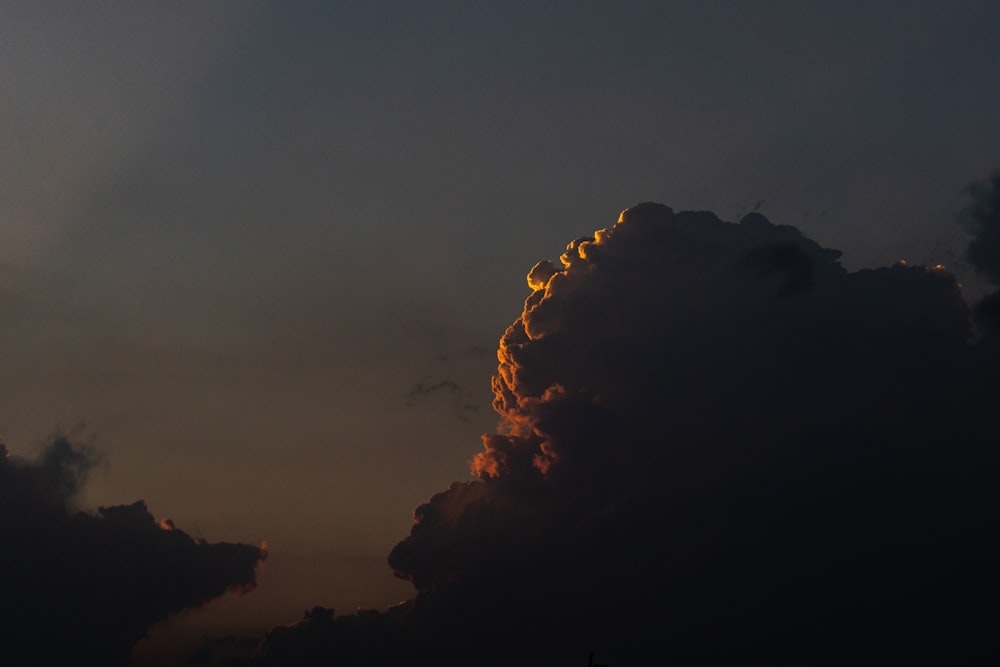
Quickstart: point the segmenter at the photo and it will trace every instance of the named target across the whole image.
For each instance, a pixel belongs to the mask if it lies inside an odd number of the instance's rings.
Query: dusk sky
[[[143,500],[153,516],[208,542],[268,543],[252,593],[225,596],[154,628],[152,640],[251,633],[298,620],[317,604],[348,614],[359,607],[381,609],[413,596],[415,583],[394,577],[386,558],[411,529],[415,509],[453,483],[477,479],[469,465],[501,418],[491,407],[498,343],[531,292],[524,277],[540,260],[557,260],[569,242],[615,224],[620,211],[642,202],[661,202],[677,211],[706,210],[731,223],[756,210],[776,225],[792,225],[821,247],[842,250],[841,265],[850,271],[896,263],[945,264],[975,296],[987,289],[963,255],[968,238],[957,220],[968,199],[963,188],[1000,168],[999,4],[991,0],[942,2],[464,2],[0,2],[0,436],[12,454],[33,461],[59,432],[99,453],[76,504],[87,511]]]

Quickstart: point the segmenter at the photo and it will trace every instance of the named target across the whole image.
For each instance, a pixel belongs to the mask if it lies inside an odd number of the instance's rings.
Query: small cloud
[[[452,380],[445,379],[435,382],[417,382],[406,395],[406,405],[413,407],[419,405],[444,405],[449,409],[455,419],[462,421],[469,421],[469,414],[478,410],[478,406],[468,400],[472,396],[468,391],[463,391],[458,383]]]
[[[407,394],[408,399],[412,400],[421,397],[439,393],[454,395],[459,391],[459,385],[455,382],[451,380],[442,380],[435,383],[429,384],[422,382],[417,383]]]

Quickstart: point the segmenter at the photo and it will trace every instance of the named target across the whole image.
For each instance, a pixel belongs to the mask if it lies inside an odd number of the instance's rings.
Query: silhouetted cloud
[[[996,171],[987,182],[975,182],[965,188],[965,192],[971,199],[969,206],[961,213],[960,218],[963,225],[972,236],[967,248],[966,255],[977,271],[994,285],[1000,285],[1000,171]],[[982,298],[973,308],[973,320],[978,331],[983,335],[995,337],[1000,333],[1000,288]]]
[[[230,590],[247,591],[254,587],[256,566],[266,555],[262,549],[246,544],[214,543],[193,539],[168,520],[157,523],[142,501],[127,505],[100,508],[96,514],[75,511],[76,498],[97,459],[92,450],[55,436],[37,461],[29,462],[11,456],[5,445],[0,444],[0,598],[0,631],[6,656],[17,656],[18,665],[128,665],[131,648],[153,624],[185,608],[197,606]]]
[[[413,529],[388,557],[391,568],[417,588],[416,599],[386,614],[311,614],[290,629],[274,629],[257,656],[262,664],[310,664],[355,659],[370,664],[582,665],[590,651],[611,664],[738,662],[855,664],[932,659],[949,663],[983,659],[997,651],[990,619],[997,590],[997,457],[995,420],[1000,352],[990,340],[971,344],[970,314],[953,276],[942,269],[902,265],[850,273],[838,263],[839,252],[820,247],[792,227],[776,226],[755,212],[733,225],[707,212],[679,212],[653,203],[623,211],[617,225],[572,242],[558,262],[540,262],[527,274],[532,293],[500,341],[493,403],[502,423],[471,464],[481,481],[454,484],[416,509]]]
[[[455,382],[451,380],[443,380],[438,382],[429,384],[422,382],[417,383],[410,391],[407,395],[408,400],[412,400],[418,397],[439,392],[454,395],[458,393],[459,385]]]
[[[965,192],[972,201],[962,213],[963,224],[973,237],[968,246],[967,253],[969,259],[977,270],[994,284],[1000,284],[1000,171],[996,171],[988,181],[972,183],[965,188]]]
[[[446,379],[435,382],[419,382],[406,394],[406,404],[411,407],[422,401],[434,396],[439,396],[444,398],[453,416],[460,421],[468,421],[469,414],[478,410],[478,406],[471,402],[471,394],[467,391],[462,391],[460,385],[453,380]]]

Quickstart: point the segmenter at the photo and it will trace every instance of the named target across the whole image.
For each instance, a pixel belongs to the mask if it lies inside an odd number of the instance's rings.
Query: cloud
[[[311,618],[267,636],[258,659],[263,664],[308,664],[310,659],[334,660],[371,646],[371,665],[403,659],[420,664],[582,664],[592,649],[598,661],[620,664],[759,661],[856,663],[936,657],[946,662],[980,659],[995,649],[988,620],[995,595],[997,454],[993,439],[1000,353],[990,341],[971,344],[970,313],[953,276],[942,269],[903,265],[848,273],[838,262],[839,254],[753,212],[734,225],[706,212],[676,212],[659,204],[643,204],[624,211],[615,226],[571,242],[558,262],[541,262],[528,273],[529,295],[522,313],[500,338],[493,404],[502,421],[471,464],[480,481],[454,484],[417,509],[411,533],[389,555],[389,565],[418,590],[414,601],[383,615]]]
[[[984,277],[995,286],[1000,286],[1000,171],[996,171],[987,182],[973,182],[963,190],[972,201],[960,214],[959,218],[962,225],[972,236],[966,250],[966,255],[978,273]],[[973,321],[980,335],[996,338],[1000,333],[1000,288],[985,296],[973,307]]]
[[[417,383],[410,391],[407,395],[407,399],[411,401],[416,398],[437,392],[454,395],[459,391],[459,385],[455,382],[451,380],[443,380],[438,382],[429,384],[422,382]]]
[[[142,501],[127,505],[99,508],[96,514],[74,511],[76,500],[97,458],[92,450],[60,436],[54,437],[37,461],[29,462],[11,456],[6,446],[0,444],[0,531],[3,547],[0,551],[0,619],[6,651],[24,665],[58,665],[81,664],[128,665],[130,650],[152,625],[185,608],[198,606],[229,591],[248,591],[254,587],[256,566],[267,556],[262,549],[244,544],[210,543],[192,538],[167,520],[157,523]]]
[[[418,382],[406,395],[406,405],[412,407],[419,403],[423,403],[435,397],[439,398],[438,403],[446,403],[455,419],[468,422],[469,414],[478,410],[479,406],[472,402],[471,393],[467,391],[462,391],[460,385],[453,380],[445,379],[435,382]]]
[[[972,201],[960,214],[963,225],[973,237],[967,249],[967,256],[977,270],[994,284],[1000,284],[1000,171],[996,171],[987,182],[976,182],[967,186],[964,191]]]

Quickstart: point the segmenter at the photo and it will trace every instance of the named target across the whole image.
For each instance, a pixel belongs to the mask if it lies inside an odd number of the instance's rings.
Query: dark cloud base
[[[392,569],[416,587],[416,599],[383,613],[372,611],[341,617],[317,607],[296,625],[272,630],[261,644],[254,664],[584,665],[590,652],[610,664],[877,664],[931,660],[943,664],[982,664],[999,653],[991,616],[997,591],[997,407],[1000,341],[988,326],[976,338],[955,277],[940,268],[900,265],[849,273],[837,261],[839,254],[755,213],[732,225],[707,212],[675,212],[662,205],[644,204],[625,211],[615,226],[569,244],[559,263],[541,262],[527,276],[533,292],[500,343],[494,406],[503,419],[472,464],[481,481],[455,484],[417,509],[411,534],[388,556]],[[989,300],[973,309],[981,322],[997,309]]]
[[[6,447],[0,444],[0,587],[0,636],[6,656],[16,658],[17,665],[55,667],[65,665],[129,665],[131,648],[156,623],[181,610],[200,605],[229,591],[248,591],[254,587],[256,566],[267,554],[260,548],[244,544],[214,543],[193,539],[168,521],[157,523],[142,502],[99,509],[96,514],[73,511],[74,500],[96,458],[92,451],[56,436],[36,463],[11,457]]]

